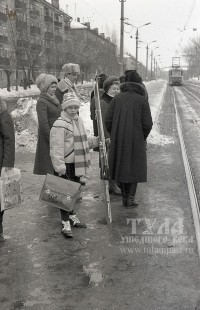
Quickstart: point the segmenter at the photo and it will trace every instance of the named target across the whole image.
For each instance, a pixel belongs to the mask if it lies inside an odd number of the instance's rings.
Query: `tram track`
[[[182,156],[185,172],[190,201],[192,213],[194,225],[198,251],[199,256],[200,258],[200,210],[199,205],[196,188],[195,185],[195,179],[194,174],[192,168],[191,159],[192,158],[188,156],[188,150],[186,140],[184,137],[183,121],[179,112],[178,102],[176,92],[173,88],[172,91],[172,100],[174,107],[175,111],[175,115],[177,126],[178,135],[180,143]],[[192,120],[199,132],[200,134],[200,129],[199,125],[196,120],[196,116],[192,115]],[[200,99],[198,98],[184,87],[182,88],[184,90],[197,101],[200,102]]]

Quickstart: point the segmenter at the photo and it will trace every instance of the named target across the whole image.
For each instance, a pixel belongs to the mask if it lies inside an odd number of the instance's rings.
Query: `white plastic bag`
[[[14,168],[12,168],[8,170],[4,168],[2,168],[0,182],[0,193],[1,207],[1,211],[20,206],[23,202],[22,193],[21,176],[21,172],[20,169]]]

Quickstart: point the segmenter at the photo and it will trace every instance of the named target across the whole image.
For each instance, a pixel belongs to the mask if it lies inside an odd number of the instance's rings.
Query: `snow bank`
[[[146,83],[147,90],[149,95],[149,101],[152,115],[153,123],[153,128],[148,138],[148,143],[156,145],[161,145],[163,146],[174,142],[172,138],[168,136],[160,134],[160,127],[158,121],[160,113],[164,100],[164,96],[166,91],[167,83],[166,81],[162,80],[158,81],[153,81]]]

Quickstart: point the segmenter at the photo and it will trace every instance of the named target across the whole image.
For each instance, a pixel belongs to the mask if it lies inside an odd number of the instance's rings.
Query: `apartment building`
[[[54,74],[58,76],[64,63],[76,61],[81,64],[81,69],[87,73],[87,76],[94,76],[96,69],[112,73],[116,72],[118,66],[118,62],[116,54],[116,46],[107,38],[103,34],[99,34],[97,29],[92,30],[87,22],[86,27],[82,29],[76,28],[71,28],[72,17],[59,8],[59,0],[51,0],[50,3],[44,0],[0,0],[0,87],[6,87],[8,76],[12,85],[16,85],[16,80],[20,83],[25,77],[29,79],[34,79],[39,73],[44,72]]]

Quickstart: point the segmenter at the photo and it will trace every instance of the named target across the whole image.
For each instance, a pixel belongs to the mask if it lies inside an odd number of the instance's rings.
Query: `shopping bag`
[[[80,194],[81,184],[76,182],[75,182],[62,178],[49,174],[47,174],[43,186],[40,196],[39,200],[43,202],[45,202],[51,205],[52,206],[62,209],[69,212],[73,210],[76,200],[79,198]]]
[[[23,199],[22,190],[21,177],[21,173],[20,169],[14,168],[5,171],[5,168],[2,168],[0,182],[0,193],[1,211],[10,209],[14,207],[18,207],[24,203]]]

